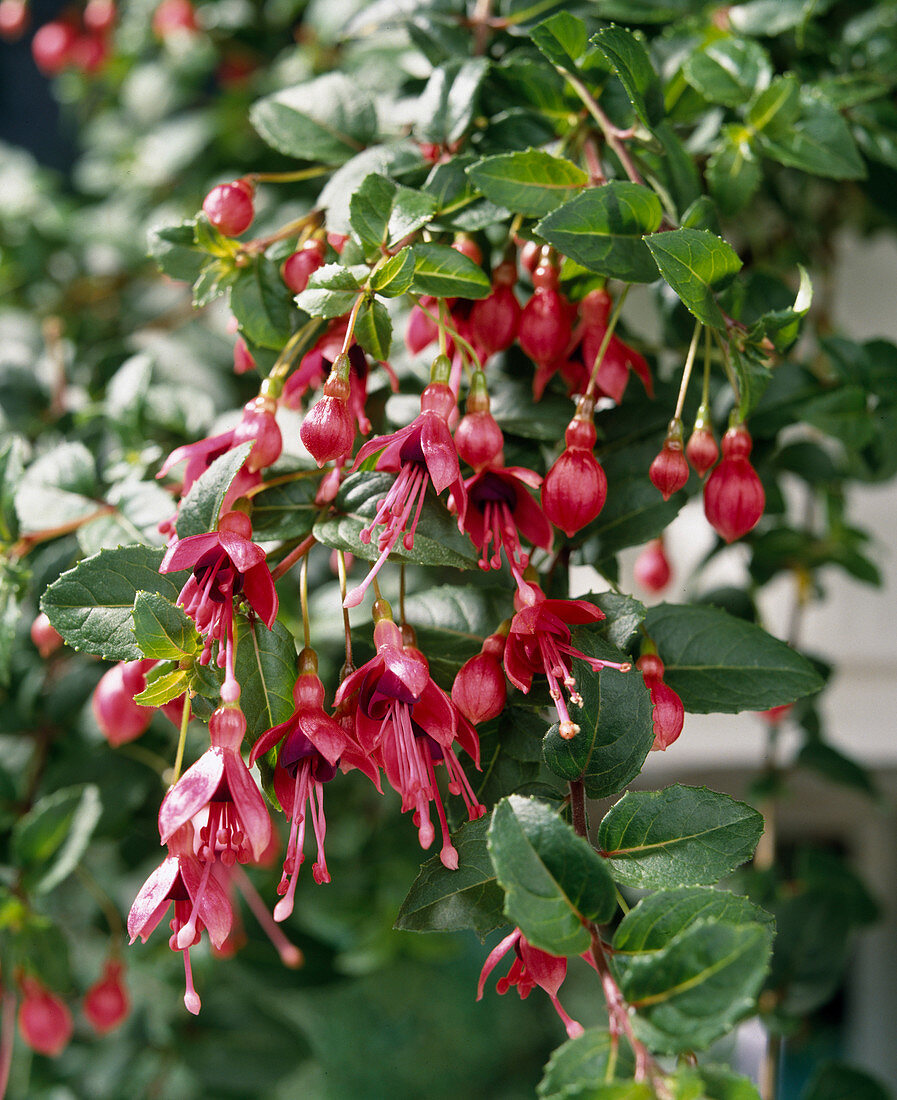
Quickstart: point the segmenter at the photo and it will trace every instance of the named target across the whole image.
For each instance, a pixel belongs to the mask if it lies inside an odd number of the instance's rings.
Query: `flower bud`
[[[109,959],[105,965],[102,977],[86,992],[83,1003],[84,1013],[94,1031],[100,1035],[104,1035],[118,1027],[130,1014],[130,1001],[122,979],[123,966],[121,962],[115,959]]]
[[[325,252],[325,247],[322,241],[314,238],[304,243],[302,248],[290,255],[283,264],[281,269],[282,277],[286,285],[294,294],[298,294],[306,289],[311,274],[323,264]]]
[[[36,978],[25,976],[20,981],[23,997],[18,1010],[18,1027],[24,1042],[36,1052],[52,1057],[58,1056],[68,1044],[73,1034],[73,1023],[70,1011],[62,1000],[42,985]]]
[[[148,728],[154,712],[153,708],[140,706],[133,702],[133,696],[145,688],[145,670],[141,667],[145,662],[137,661],[128,663],[120,662],[103,675],[95,688],[92,699],[92,709],[99,728],[110,744],[115,747],[136,739]]]
[[[27,5],[25,0],[0,0],[0,36],[4,41],[11,42],[15,41],[23,35],[29,24],[29,17]]]
[[[233,357],[234,372],[239,375],[247,373],[256,367],[255,360],[248,348],[247,344],[242,337],[238,337],[234,344]]]
[[[703,478],[708,471],[716,462],[719,456],[719,451],[713,434],[712,425],[707,407],[703,404],[699,409],[693,430],[685,449],[686,457],[699,477]]]
[[[580,530],[597,517],[604,505],[607,494],[607,481],[605,473],[595,457],[592,449],[597,438],[592,418],[593,402],[589,399],[581,402],[576,415],[567,427],[565,434],[566,447],[547,473],[541,488],[541,500],[543,511],[549,520],[570,536]]]
[[[233,448],[249,440],[254,440],[254,445],[246,461],[245,468],[254,473],[271,465],[279,458],[282,451],[282,435],[275,417],[276,402],[272,398],[260,396],[245,404],[241,421],[235,430],[232,442]]]
[[[248,229],[254,217],[253,188],[247,181],[241,179],[230,183],[217,185],[208,194],[204,200],[202,208],[211,224],[227,237],[237,237]]]
[[[484,373],[478,370],[473,377],[466,404],[466,414],[460,421],[455,431],[454,440],[459,457],[477,470],[493,462],[502,451],[504,442],[502,430],[491,415],[489,397]]]
[[[666,749],[680,736],[684,723],[684,707],[680,698],[662,679],[664,668],[662,660],[655,654],[644,654],[636,661],[636,666],[642,673],[652,701],[654,738],[652,751],[661,751]]]
[[[534,293],[523,309],[519,320],[518,341],[522,350],[539,366],[547,366],[555,362],[563,355],[571,336],[571,321],[568,303],[557,289],[557,270],[548,265],[540,264],[533,275],[535,286]]]
[[[41,612],[32,623],[30,630],[30,636],[41,657],[46,659],[59,649],[63,642],[63,638],[53,627],[45,613]]]
[[[762,516],[765,504],[765,493],[761,482],[748,458],[752,443],[750,435],[742,425],[728,429],[722,441],[722,460],[713,471],[704,487],[704,508],[707,519],[728,544],[752,530]]]
[[[516,270],[513,264],[500,264],[493,275],[493,289],[489,296],[474,302],[469,317],[469,331],[474,342],[483,355],[484,359],[511,346],[517,336],[522,309],[512,290],[513,283],[516,279]],[[507,281],[509,274],[511,282]]]
[[[315,459],[319,467],[348,453],[351,449],[355,434],[354,425],[345,400],[324,395],[309,410],[300,428],[300,437],[304,446]]]
[[[660,537],[653,540],[645,546],[634,563],[634,578],[637,583],[648,592],[659,593],[666,587],[671,578],[671,568],[665,553],[663,539]]]
[[[498,716],[504,708],[507,697],[507,687],[501,661],[505,646],[505,636],[497,632],[485,640],[480,653],[469,659],[457,673],[451,692],[452,701],[463,716],[475,726]]]
[[[689,478],[689,468],[683,449],[681,421],[672,420],[662,448],[651,464],[649,471],[649,476],[652,483],[662,494],[665,501],[674,493],[684,487]]]
[[[406,348],[413,354],[418,354],[438,338],[438,325],[430,314],[435,314],[438,309],[437,299],[427,296],[423,296],[419,305],[415,305],[410,313],[405,335]]]

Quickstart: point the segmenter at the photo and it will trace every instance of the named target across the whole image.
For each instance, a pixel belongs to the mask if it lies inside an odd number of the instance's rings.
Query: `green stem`
[[[190,700],[189,693],[185,692],[179,734],[176,756],[171,781],[172,786],[177,782],[180,776],[183,760],[186,742],[187,729],[189,724],[190,716]]]
[[[681,416],[695,357],[699,337],[702,326],[700,320],[696,323],[688,351],[677,401],[674,419],[681,420]]]
[[[616,155],[631,182],[644,185],[644,180],[636,167],[628,150],[621,139],[630,136],[629,131],[621,131],[616,128],[580,79],[561,66],[554,66],[561,75],[568,82],[598,125],[608,145]]]

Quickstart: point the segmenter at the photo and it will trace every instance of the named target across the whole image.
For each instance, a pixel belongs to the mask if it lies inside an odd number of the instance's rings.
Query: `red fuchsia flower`
[[[634,564],[633,572],[636,583],[648,592],[659,593],[667,586],[671,578],[672,572],[670,564],[665,553],[664,542],[662,536],[648,543],[640,553]]]
[[[728,544],[752,530],[762,516],[765,504],[765,493],[761,482],[748,458],[752,448],[751,436],[742,424],[729,428],[722,440],[722,460],[709,477],[704,489],[704,509],[707,519]]]
[[[380,452],[375,464],[375,469],[399,473],[386,497],[380,501],[374,519],[360,534],[362,542],[369,543],[375,528],[382,527],[378,540],[379,556],[362,583],[347,594],[343,606],[356,606],[361,602],[368,587],[402,536],[404,548],[411,549],[428,486],[431,482],[437,494],[449,488],[456,503],[461,528],[466,508],[466,489],[461,477],[458,456],[447,422],[456,404],[454,392],[446,385],[452,367],[446,356],[437,356],[431,371],[431,381],[420,396],[421,413],[411,424],[390,435],[369,441],[360,448],[353,466],[354,471],[371,455]]]
[[[271,823],[263,797],[239,753],[247,721],[237,706],[227,705],[218,708],[211,716],[209,724],[211,747],[184,774],[166,794],[159,811],[159,827],[162,843],[166,843],[181,827],[202,812],[207,812],[207,823],[198,831],[202,846],[199,854],[204,863],[210,863],[217,859],[226,865],[260,859],[271,840]]]
[[[549,520],[570,536],[580,530],[597,517],[604,505],[607,494],[607,478],[593,452],[597,436],[593,420],[594,401],[591,397],[581,399],[575,415],[565,430],[565,448],[549,470],[542,484],[541,495],[542,508]]]
[[[472,378],[466,404],[466,413],[455,428],[454,439],[459,458],[477,470],[492,463],[502,465],[498,458],[502,451],[504,440],[502,431],[490,412],[490,403],[485,374],[481,371],[476,371]]]
[[[154,708],[141,706],[133,702],[135,695],[143,691],[146,685],[146,672],[157,663],[154,659],[144,659],[131,662],[120,662],[104,673],[93,692],[92,699],[92,710],[98,726],[110,745],[116,747],[136,739],[146,731],[155,712]]]
[[[381,600],[374,605],[376,655],[342,681],[335,698],[338,708],[356,693],[355,732],[363,752],[376,758],[383,766],[391,786],[402,796],[402,812],[413,810],[422,849],[429,848],[436,834],[429,815],[430,802],[435,803],[444,842],[439,857],[447,869],[458,869],[458,854],[451,842],[445,812],[436,781],[434,764],[445,763],[449,793],[462,795],[471,821],[485,814],[485,809],[478,801],[452,747],[455,742],[479,765],[479,744],[475,729],[458,713],[449,698],[431,679],[426,658],[413,646],[403,644],[402,633],[390,616],[388,604]]]
[[[548,599],[538,585],[526,583],[515,594],[515,605],[519,608],[511,621],[504,657],[505,672],[511,683],[526,694],[530,691],[534,674],[545,674],[548,681],[550,694],[558,714],[560,736],[569,740],[579,732],[580,727],[571,720],[559,683],[566,688],[571,704],[581,707],[583,699],[576,689],[576,681],[571,670],[571,658],[579,658],[595,671],[608,666],[627,673],[631,666],[627,663],[617,663],[587,656],[570,644],[571,626],[598,622],[606,617],[600,609],[587,601]]]
[[[250,764],[280,743],[274,778],[275,792],[291,823],[282,876],[277,891],[281,898],[274,910],[274,919],[281,922],[292,913],[299,868],[304,859],[303,848],[308,809],[317,842],[317,860],[313,866],[313,877],[318,884],[331,881],[324,852],[325,824],[323,786],[335,777],[338,765],[361,768],[379,788],[379,769],[361,753],[338,722],[323,711],[325,689],[317,674],[317,657],[313,650],[305,648],[299,656],[300,672],[293,690],[295,709],[287,721],[266,731],[256,742],[250,754]]]
[[[485,639],[480,652],[465,663],[458,672],[453,683],[451,694],[452,701],[462,716],[476,726],[497,717],[503,710],[508,696],[502,662],[507,636],[507,630],[491,635]]]
[[[93,1030],[100,1035],[107,1034],[124,1022],[130,1012],[130,1001],[123,980],[123,965],[119,959],[111,958],[106,961],[101,978],[87,990],[83,1002],[84,1013]]]
[[[702,404],[698,411],[693,430],[685,449],[686,456],[692,467],[701,479],[716,462],[719,456],[719,450],[713,432],[708,406]]]
[[[484,361],[494,354],[511,346],[517,337],[522,309],[512,289],[517,279],[516,263],[505,261],[498,265],[493,273],[491,292],[486,298],[474,301],[469,314],[469,331],[472,342]]]
[[[463,483],[467,492],[467,509],[464,515],[463,528],[481,552],[480,569],[500,568],[503,550],[512,574],[520,586],[523,582],[522,573],[529,563],[529,555],[522,550],[521,535],[533,545],[549,550],[552,540],[552,529],[542,510],[528,489],[538,489],[542,478],[528,468],[491,465],[484,468]]]
[[[33,976],[23,974],[19,981],[23,996],[18,1009],[18,1027],[23,1040],[32,1049],[41,1054],[55,1058],[66,1048],[73,1034],[73,1022],[71,1014],[65,1003]]]
[[[550,262],[542,260],[533,273],[534,293],[523,308],[520,318],[518,332],[518,342],[521,348],[538,366],[533,385],[534,396],[537,401],[544,391],[545,385],[560,363],[570,341],[572,328],[571,305],[558,291],[558,270]]]
[[[243,337],[238,336],[234,344],[233,353],[233,365],[234,373],[240,375],[250,372],[256,368],[256,363]]]
[[[183,952],[186,984],[184,1001],[188,1011],[195,1015],[200,1011],[201,1001],[194,987],[189,952],[191,947],[199,943],[203,929],[207,931],[212,945],[220,949],[230,933],[234,917],[229,897],[211,872],[212,860],[201,863],[194,853],[194,828],[187,820],[167,839],[168,855],[147,879],[133,902],[127,922],[131,945],[139,936],[144,944],[174,903],[174,915],[169,924],[172,934],[169,940],[169,948]]]
[[[245,468],[251,473],[255,473],[273,464],[280,457],[282,450],[282,435],[275,417],[277,402],[269,395],[264,393],[249,401],[244,407],[241,421],[234,430],[231,445],[231,449],[250,441],[254,444],[245,462]]]
[[[41,657],[45,659],[49,657],[63,645],[63,638],[53,626],[45,613],[40,612],[32,623],[30,630],[30,636]]]
[[[561,373],[568,385],[570,392],[585,392],[607,331],[607,324],[613,301],[604,289],[596,289],[588,293],[579,304],[578,311],[580,320],[574,332],[574,339],[579,342],[578,355],[561,366]],[[638,375],[649,397],[653,397],[653,382],[647,361],[614,333],[609,340],[596,375],[596,386],[599,392],[619,403],[622,399],[631,371]]]
[[[191,568],[193,573],[182,589],[178,601],[205,639],[205,647],[199,662],[208,664],[214,640],[219,644],[218,665],[225,668],[225,681],[221,698],[234,703],[239,696],[239,688],[233,672],[233,599],[240,594],[270,630],[277,616],[278,600],[264,551],[250,539],[252,528],[248,516],[240,512],[228,512],[220,517],[217,531],[186,537],[169,546],[160,566],[161,574]]]
[[[654,740],[652,751],[665,750],[680,736],[684,723],[684,707],[680,698],[668,685],[663,682],[664,666],[662,660],[655,654],[644,654],[636,661],[636,666],[642,673],[653,704],[653,716]]]
[[[350,391],[350,361],[347,354],[339,354],[336,359],[323,389],[323,395],[308,412],[300,428],[300,437],[304,446],[315,459],[319,467],[332,460],[340,458],[351,451],[355,435],[353,418],[348,406]]]
[[[566,976],[567,958],[553,956],[530,945],[518,927],[500,942],[488,955],[481,972],[478,985],[477,1001],[482,999],[487,978],[502,958],[513,948],[515,956],[508,974],[498,980],[496,988],[499,995],[504,995],[512,987],[516,987],[521,1000],[526,999],[535,986],[539,986],[548,994],[552,1004],[565,1026],[569,1038],[575,1038],[584,1033],[583,1027],[569,1016],[559,1002],[558,991]]]
[[[671,495],[684,487],[689,478],[689,466],[684,454],[681,421],[674,419],[670,424],[662,449],[652,462],[649,471],[649,477],[652,483],[661,493],[665,501],[669,499]]]

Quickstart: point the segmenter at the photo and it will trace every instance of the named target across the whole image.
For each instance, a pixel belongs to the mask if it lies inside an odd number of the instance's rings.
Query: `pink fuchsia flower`
[[[447,382],[452,366],[446,357],[438,356],[431,371],[431,381],[420,397],[421,413],[411,424],[390,435],[372,440],[363,445],[356,456],[353,470],[357,469],[367,458],[379,452],[375,465],[376,470],[399,473],[386,497],[379,503],[374,520],[359,533],[362,542],[369,543],[376,528],[383,527],[378,538],[379,556],[362,583],[347,594],[344,603],[346,607],[357,606],[362,600],[368,587],[402,536],[404,548],[413,548],[415,530],[420,517],[428,486],[432,483],[437,494],[450,488],[459,514],[459,529],[462,525],[466,504],[466,490],[461,477],[458,455],[447,422],[456,405],[455,395]]]
[[[402,812],[413,809],[421,846],[427,850],[436,835],[429,816],[430,802],[435,803],[444,841],[439,858],[448,869],[458,868],[458,854],[450,839],[445,812],[435,777],[434,764],[445,763],[449,793],[462,795],[471,821],[485,814],[485,809],[477,800],[452,745],[457,742],[479,766],[479,744],[475,729],[458,713],[447,695],[431,680],[427,660],[417,648],[403,644],[402,632],[392,620],[386,601],[377,601],[374,610],[376,655],[343,681],[334,699],[338,707],[356,693],[355,732],[364,753],[377,759],[383,766],[391,786],[402,796]]]
[[[743,425],[736,425],[727,431],[722,440],[722,460],[709,477],[704,487],[704,509],[707,519],[728,544],[748,533],[759,521],[765,508],[765,494],[762,483],[748,458],[752,448],[751,436]]]
[[[570,341],[572,329],[572,308],[570,302],[558,291],[559,271],[547,260],[542,260],[533,273],[534,293],[521,312],[518,328],[518,342],[522,350],[536,363],[538,368],[533,385],[535,400],[540,398],[548,380],[562,359]]]
[[[612,300],[605,290],[598,289],[589,292],[579,304],[578,310],[580,319],[574,338],[579,340],[579,355],[581,362],[577,376],[573,378],[569,367],[561,370],[572,392],[585,392],[599,351],[606,335],[607,323],[612,306]],[[596,386],[599,392],[619,403],[623,396],[628,380],[630,370],[638,375],[649,397],[653,397],[653,382],[647,361],[637,352],[614,334],[609,340],[596,376]]]
[[[529,563],[529,555],[524,552],[521,543],[521,535],[534,546],[549,550],[552,542],[551,526],[539,505],[527,489],[539,489],[542,480],[540,476],[528,468],[488,465],[464,482],[467,495],[467,508],[463,515],[463,528],[481,552],[480,569],[500,569],[503,550],[512,574],[519,585],[523,583],[522,573]]]
[[[458,672],[453,683],[451,694],[452,701],[463,716],[475,726],[496,717],[503,711],[507,697],[507,688],[501,662],[507,638],[507,622],[502,630],[485,638],[480,652],[466,662]]]
[[[685,448],[685,453],[689,462],[699,477],[703,478],[719,459],[719,449],[714,436],[709,408],[703,404],[699,407],[692,433]]]
[[[631,664],[614,662],[587,656],[570,644],[571,626],[598,622],[606,617],[600,609],[587,601],[548,599],[537,585],[527,584],[518,589],[515,602],[519,609],[512,619],[504,656],[505,672],[512,684],[525,693],[529,693],[534,675],[545,674],[558,716],[560,737],[571,740],[581,729],[570,717],[560,685],[566,688],[571,704],[581,707],[582,703],[571,668],[571,658],[579,658],[595,671],[608,666],[622,672],[628,672]]]
[[[213,641],[219,642],[218,665],[226,669],[223,693],[233,702],[239,697],[239,689],[233,671],[233,598],[241,595],[270,630],[278,611],[278,599],[264,551],[250,539],[252,528],[248,516],[240,512],[228,512],[221,516],[217,531],[186,537],[169,546],[160,566],[161,574],[191,568],[193,572],[181,591],[178,601],[205,639],[205,648],[200,658],[201,663],[209,663]]]
[[[476,470],[490,464],[502,464],[500,457],[504,441],[502,430],[491,414],[490,403],[485,374],[481,371],[476,371],[472,378],[466,404],[466,413],[455,428],[454,439],[458,456]]]
[[[577,532],[597,517],[604,505],[607,494],[607,480],[604,471],[593,454],[593,450],[597,437],[593,419],[594,402],[590,397],[581,399],[575,415],[565,430],[565,449],[554,463],[542,483],[541,498],[543,510],[548,519],[570,536]]]
[[[19,981],[23,997],[18,1010],[18,1028],[23,1040],[32,1050],[50,1057],[57,1057],[69,1043],[74,1029],[71,1013],[65,1003],[47,988],[36,978],[30,975],[23,975]]]
[[[225,864],[242,863],[260,859],[271,841],[271,822],[262,796],[240,754],[240,748],[246,727],[245,718],[237,706],[221,706],[212,714],[209,724],[211,747],[184,774],[166,794],[159,811],[159,828],[161,840],[165,843],[186,823],[205,810],[209,816],[199,833],[201,843],[200,856],[206,863],[218,859]]]
[[[675,418],[670,424],[661,450],[651,463],[649,470],[649,479],[662,495],[665,502],[671,495],[684,487],[689,477],[689,465],[684,453],[682,422]]]
[[[229,935],[234,917],[229,898],[211,872],[211,860],[202,864],[193,852],[194,829],[188,820],[168,838],[168,855],[149,877],[136,897],[129,913],[127,924],[131,944],[139,937],[144,944],[174,903],[174,915],[170,923],[172,934],[169,940],[170,949],[183,951],[186,981],[185,1005],[192,1014],[197,1014],[202,1004],[194,988],[189,953],[190,948],[199,942],[203,928],[207,930],[212,944],[220,948]]]
[[[659,593],[669,584],[672,574],[672,570],[666,554],[663,537],[660,536],[647,544],[639,554],[634,564],[633,575],[637,584],[647,591],[653,593]]]
[[[312,868],[315,881],[320,884],[331,881],[324,851],[325,827],[323,786],[335,777],[339,765],[360,768],[379,787],[379,771],[374,763],[366,758],[337,721],[323,711],[325,689],[317,674],[317,658],[313,650],[305,648],[300,655],[300,672],[293,690],[295,710],[287,721],[266,731],[256,742],[250,754],[250,764],[280,743],[274,778],[275,792],[291,823],[282,876],[277,891],[281,898],[274,910],[274,919],[281,922],[292,912],[298,872],[304,858],[303,851],[307,805],[317,843],[317,860]]]
[[[340,354],[335,361],[323,389],[323,395],[308,411],[300,429],[300,437],[304,446],[315,459],[319,467],[334,459],[339,459],[351,451],[355,435],[353,419],[348,406],[350,391],[350,363],[348,355]]]
[[[101,978],[88,989],[83,1000],[84,1013],[94,1031],[100,1035],[106,1034],[118,1027],[130,1014],[130,1001],[123,980],[123,965],[119,959],[111,958],[106,961]]]
[[[502,996],[515,986],[521,999],[526,999],[535,986],[539,986],[548,994],[552,1004],[565,1026],[569,1038],[576,1038],[584,1032],[583,1026],[569,1016],[559,1002],[558,991],[566,976],[567,958],[554,956],[530,945],[518,927],[500,942],[488,955],[480,975],[477,993],[477,1002],[482,999],[487,978],[502,958],[513,949],[515,956],[508,974],[497,982],[497,992]]]

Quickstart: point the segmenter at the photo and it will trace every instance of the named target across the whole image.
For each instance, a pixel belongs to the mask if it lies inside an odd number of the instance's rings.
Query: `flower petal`
[[[423,421],[420,441],[428,472],[436,492],[440,493],[454,483],[460,481],[460,470],[458,457],[453,438],[444,420],[437,413],[425,413],[420,416]],[[463,488],[455,494],[456,502],[459,506],[464,497]]]
[[[245,573],[253,567],[265,561],[266,556],[261,547],[250,540],[232,531],[225,530],[218,532],[218,541],[234,565],[240,572]]]
[[[274,582],[265,560],[254,566],[244,573],[243,584],[243,592],[248,602],[268,628],[272,630],[278,611],[278,598]]]
[[[486,958],[478,982],[476,1001],[481,1000],[484,992],[485,983],[489,975],[503,956],[509,952],[521,935],[519,928],[501,940]]]
[[[176,857],[168,856],[150,875],[136,896],[128,916],[127,926],[131,944],[139,936],[145,942],[167,910],[170,902],[169,894],[177,878],[179,871],[179,862]]]
[[[238,753],[234,752],[224,752],[224,771],[233,801],[252,851],[254,859],[258,861],[270,842],[271,836],[271,821],[263,797]]]
[[[188,568],[192,569],[200,558],[209,550],[219,545],[219,537],[217,532],[209,532],[204,534],[199,534],[180,539],[168,548],[159,567],[159,572],[164,573],[178,571]]]
[[[213,874],[209,874],[204,890],[197,907],[198,916],[208,932],[210,940],[216,948],[220,948],[230,933],[233,922],[233,911],[230,900]],[[195,903],[203,877],[204,867],[198,860],[186,858],[181,861],[182,877],[191,901]]]
[[[175,831],[189,820],[211,800],[224,774],[224,763],[221,749],[211,748],[203,754],[166,794],[159,811],[159,829],[162,842],[166,843]]]

